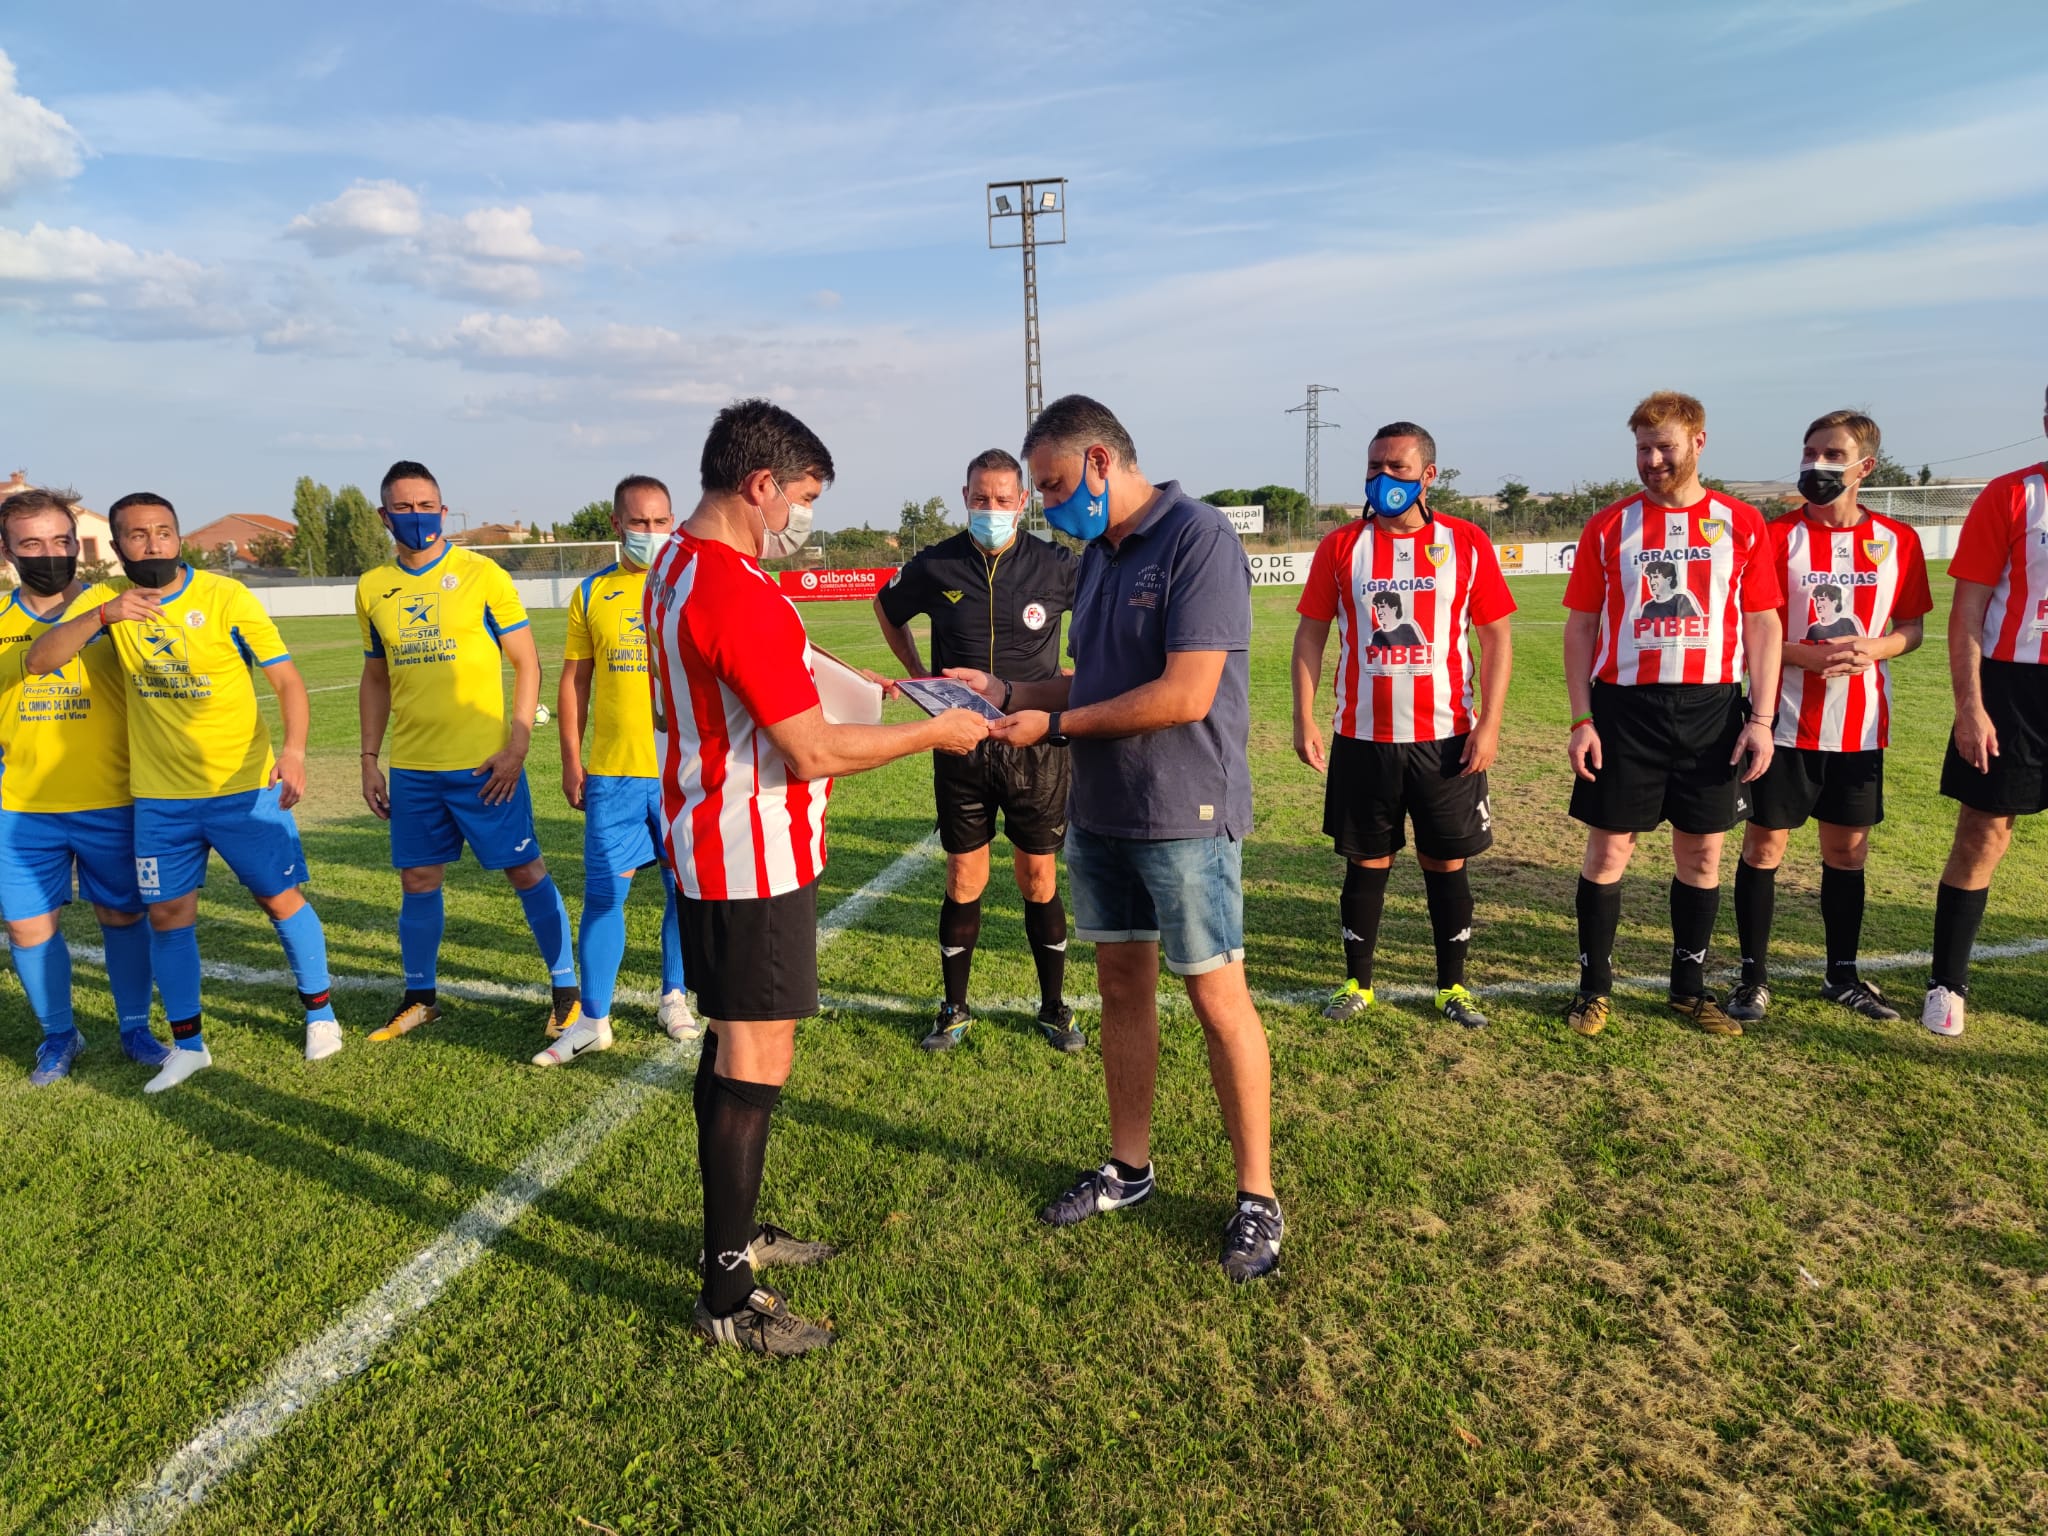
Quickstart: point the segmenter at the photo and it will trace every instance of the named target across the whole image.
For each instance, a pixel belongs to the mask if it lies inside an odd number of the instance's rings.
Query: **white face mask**
[[[785,527],[781,531],[768,528],[763,514],[763,542],[761,558],[771,560],[786,558],[798,552],[806,542],[813,525],[814,509],[808,505],[800,507],[793,503],[779,485],[778,492],[782,495],[789,514]]]

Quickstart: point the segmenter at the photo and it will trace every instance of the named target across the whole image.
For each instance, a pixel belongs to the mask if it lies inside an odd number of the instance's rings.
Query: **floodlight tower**
[[[1321,420],[1319,400],[1321,394],[1340,392],[1336,387],[1311,383],[1307,388],[1307,398],[1303,404],[1288,409],[1287,414],[1305,413],[1305,432],[1306,436],[1304,490],[1312,516],[1319,505],[1319,434],[1322,430],[1338,428],[1338,424]]]
[[[1042,178],[991,183],[986,186],[989,249],[1022,248],[1025,333],[1025,407],[1027,431],[1044,406],[1043,395],[1037,284],[1037,247],[1066,243],[1065,208],[1066,178]],[[1050,221],[1043,230],[1039,221]]]

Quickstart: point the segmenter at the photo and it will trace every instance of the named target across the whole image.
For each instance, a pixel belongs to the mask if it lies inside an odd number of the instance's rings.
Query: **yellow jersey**
[[[87,651],[110,645],[125,681],[132,792],[136,798],[197,799],[241,793],[268,785],[274,762],[268,728],[260,716],[252,669],[286,663],[291,657],[272,619],[242,583],[186,565],[181,584],[163,595],[160,613],[148,621],[116,622],[86,646]],[[114,589],[101,584],[79,596],[67,616],[77,616],[113,599]]]
[[[24,606],[17,591],[0,608],[0,750],[4,750],[4,772],[0,772],[0,807],[13,812],[72,812],[124,806],[131,803],[125,686],[114,651],[98,637],[58,673],[29,677],[24,664],[32,642],[64,618],[68,604],[44,619]]]
[[[460,546],[451,545],[427,566],[413,571],[393,561],[363,574],[357,586],[356,611],[366,658],[386,661],[390,676],[391,712],[386,744],[391,767],[425,771],[474,770],[506,745],[508,730],[500,636],[528,627],[529,619],[509,575],[501,565]]]
[[[564,661],[593,661],[589,708],[589,746],[583,762],[587,773],[603,776],[657,777],[652,706],[648,677],[646,638],[642,608],[647,572],[613,564],[585,579],[571,596]]]

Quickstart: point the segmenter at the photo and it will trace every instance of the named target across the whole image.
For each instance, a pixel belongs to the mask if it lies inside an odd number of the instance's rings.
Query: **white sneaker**
[[[173,1048],[169,1060],[162,1068],[144,1087],[144,1093],[160,1093],[176,1086],[190,1077],[212,1065],[211,1053],[203,1046],[196,1051],[178,1047]]]
[[[569,1064],[586,1052],[608,1050],[613,1044],[613,1034],[608,1017],[580,1017],[550,1044],[531,1058],[533,1064],[544,1067]]]
[[[673,1040],[686,1043],[700,1038],[703,1026],[693,1015],[685,992],[676,988],[663,994],[658,1005],[659,1020],[666,1034]]]
[[[1964,996],[1936,983],[1928,988],[1920,1020],[1925,1028],[1939,1035],[1950,1037],[1962,1035],[1965,1025],[1965,1003]]]
[[[343,1035],[337,1019],[308,1021],[306,1029],[305,1058],[308,1062],[326,1059],[342,1051],[344,1044]]]

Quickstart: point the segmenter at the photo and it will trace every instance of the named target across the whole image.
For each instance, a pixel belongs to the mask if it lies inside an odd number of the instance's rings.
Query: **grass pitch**
[[[1252,746],[1259,826],[1245,853],[1249,964],[1274,1045],[1276,1170],[1291,1229],[1278,1277],[1235,1290],[1214,1263],[1233,1180],[1191,1016],[1168,1018],[1156,1134],[1162,1191],[1147,1208],[1053,1235],[1032,1213],[1107,1144],[1097,1062],[1049,1053],[1021,1013],[985,1012],[964,1049],[933,1061],[915,1049],[936,992],[937,857],[823,955],[824,989],[867,1001],[806,1024],[771,1152],[763,1216],[845,1245],[833,1266],[783,1277],[796,1307],[843,1330],[827,1356],[777,1368],[695,1347],[687,1332],[700,1220],[687,1092],[664,1095],[616,1134],[362,1372],[324,1394],[178,1526],[196,1532],[1105,1531],[2016,1531],[2048,1528],[2048,1047],[2048,954],[1982,962],[1963,1039],[1864,1023],[1814,1001],[1812,978],[1780,974],[1773,1016],[1739,1042],[1699,1038],[1625,988],[1608,1035],[1581,1042],[1556,1017],[1575,976],[1572,894],[1581,834],[1568,819],[1557,580],[1521,580],[1514,697],[1493,791],[1499,846],[1475,865],[1474,979],[1494,1026],[1466,1035],[1409,1002],[1335,1028],[1307,1000],[1342,978],[1334,909],[1340,866],[1320,837],[1320,785],[1289,749],[1287,665],[1293,590],[1258,591]],[[356,788],[353,625],[316,619],[284,627],[315,694],[311,794],[299,811],[336,973],[383,983],[336,993],[349,1049],[309,1068],[287,984],[208,982],[213,1071],[155,1099],[116,1048],[102,977],[81,966],[78,1011],[92,1046],[68,1085],[26,1088],[35,1028],[12,981],[0,1006],[0,1289],[0,1531],[72,1531],[391,1272],[662,1044],[648,1009],[620,1005],[618,1048],[568,1070],[536,1071],[543,978],[511,889],[468,863],[451,873],[443,980],[532,985],[532,1002],[445,1000],[442,1023],[388,1046],[365,1041],[396,995],[396,877]],[[1934,791],[1949,712],[1940,634],[1897,666],[1900,729],[1871,869],[1866,955],[1925,949],[1952,810]],[[839,785],[821,911],[865,884],[930,830],[929,772],[920,760]],[[1666,844],[1648,837],[1628,880],[1619,969],[1657,978],[1668,960]],[[1994,890],[1986,946],[2048,936],[2041,826],[2025,824]],[[980,999],[1033,994],[1017,896],[998,865],[974,981]],[[218,865],[200,931],[208,960],[281,968],[271,929]],[[1382,989],[1433,980],[1419,874],[1397,865],[1381,952]],[[580,819],[563,805],[551,730],[530,761],[545,853],[574,910],[580,904]],[[1815,844],[1800,833],[1780,879],[1778,966],[1821,956]],[[808,607],[813,633],[839,653],[883,664],[865,604]],[[643,876],[623,987],[652,987],[659,894]],[[537,618],[551,697],[564,616]],[[1911,1014],[1922,970],[1878,975]],[[1090,951],[1076,945],[1069,988],[1093,992]],[[1724,903],[1715,967],[1733,964],[1732,917]],[[73,946],[97,941],[88,911],[72,913]]]

